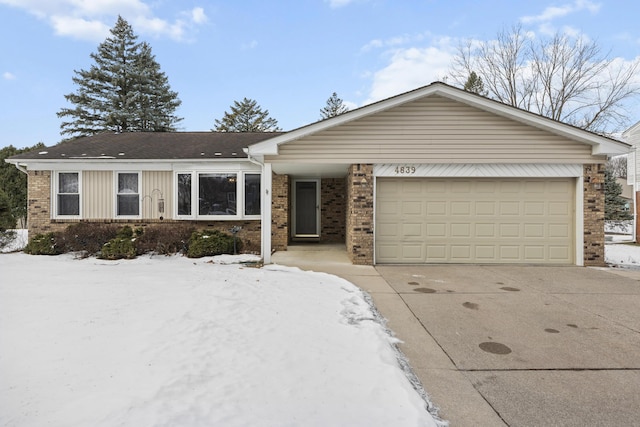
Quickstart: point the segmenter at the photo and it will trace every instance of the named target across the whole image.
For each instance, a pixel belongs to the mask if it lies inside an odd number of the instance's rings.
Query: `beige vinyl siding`
[[[84,219],[101,219],[112,218],[114,214],[113,202],[114,198],[114,192],[113,171],[84,171],[82,177],[82,211]]]
[[[84,171],[82,177],[82,210],[84,219],[111,219],[115,217],[114,201],[115,197],[114,171]],[[140,191],[142,215],[142,219],[158,219],[161,215],[167,219],[171,218],[172,196],[172,171],[142,171],[142,185]],[[164,198],[164,214],[160,214],[158,210],[158,200]]]
[[[439,96],[433,96],[418,100],[320,132],[279,146],[279,156],[266,156],[266,160],[275,163],[297,162],[320,163],[421,163],[536,163],[594,163],[590,145],[578,143],[543,130]]]
[[[166,219],[172,218],[172,211],[173,201],[172,197],[173,189],[173,173],[170,171],[146,171],[142,173],[141,203],[143,219],[158,219],[161,215]],[[158,202],[162,197],[164,200],[164,213],[160,213],[158,209]]]

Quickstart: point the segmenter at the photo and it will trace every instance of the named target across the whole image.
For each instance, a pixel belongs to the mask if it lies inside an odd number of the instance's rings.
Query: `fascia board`
[[[121,159],[116,160],[98,159],[70,159],[5,159],[9,163],[25,167],[29,170],[121,170],[143,170],[170,171],[179,168],[183,165],[191,167],[194,165],[209,165],[218,164],[222,165],[245,164],[249,165],[253,164],[246,158],[216,159],[172,159],[168,160],[146,159]]]

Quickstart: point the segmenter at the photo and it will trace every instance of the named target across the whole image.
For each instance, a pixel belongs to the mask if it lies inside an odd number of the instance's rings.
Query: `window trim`
[[[51,214],[51,218],[56,219],[81,219],[83,211],[82,206],[82,171],[76,170],[62,170],[54,172],[54,182],[51,186],[52,191],[51,200],[52,211]],[[78,177],[78,202],[79,206],[78,209],[79,215],[70,215],[58,214],[58,199],[60,183],[59,178],[60,174],[67,174],[70,173],[75,173]],[[75,193],[61,193],[64,194],[77,194]]]
[[[256,171],[230,170],[221,168],[217,169],[212,169],[178,170],[174,171],[174,181],[173,186],[175,195],[173,205],[173,216],[176,220],[227,221],[250,220],[259,220],[262,214],[254,215],[245,215],[245,175],[249,174],[258,175],[260,178],[260,185],[262,185],[261,175],[261,171]],[[199,207],[198,203],[200,190],[199,185],[199,176],[202,174],[219,174],[223,175],[236,174],[236,215],[201,215],[198,213]],[[178,215],[178,209],[179,199],[178,195],[179,189],[179,184],[178,175],[187,175],[191,175],[191,215]],[[262,212],[262,205],[260,210]]]
[[[114,171],[113,176],[114,183],[113,200],[113,215],[115,219],[141,219],[143,215],[142,192],[142,175],[141,171],[133,171],[121,170],[119,171]],[[138,215],[118,215],[118,196],[120,195],[119,190],[119,174],[137,174],[138,178],[138,187],[137,191],[138,199]],[[127,193],[123,193],[124,196]]]

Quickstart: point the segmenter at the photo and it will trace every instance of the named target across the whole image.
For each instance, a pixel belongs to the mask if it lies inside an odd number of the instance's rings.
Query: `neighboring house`
[[[632,211],[633,197],[633,185],[628,184],[628,178],[622,178],[616,177],[616,181],[620,186],[622,190],[620,196],[625,202],[624,207],[625,211]]]
[[[436,83],[285,133],[153,133],[103,134],[12,157],[8,161],[29,173],[29,231],[33,233],[59,229],[78,221],[114,222],[170,226],[186,220],[201,227],[228,229],[233,225],[243,226],[240,237],[255,247],[259,244],[265,262],[270,262],[271,253],[297,241],[344,243],[351,260],[357,264],[408,263],[507,263],[598,265],[604,264],[604,167],[608,156],[628,153],[628,145],[440,83]]]
[[[638,181],[640,178],[640,155],[637,150],[640,150],[640,122],[637,123],[624,132],[622,136],[624,141],[632,146],[627,159],[627,183],[633,187],[633,194],[635,195],[633,199],[633,212],[634,220],[635,240],[639,242],[640,234],[640,228],[637,220],[638,200],[638,192],[640,189],[640,182]]]

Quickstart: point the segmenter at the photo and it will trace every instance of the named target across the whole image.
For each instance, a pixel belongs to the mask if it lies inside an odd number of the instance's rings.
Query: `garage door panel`
[[[451,237],[464,237],[468,238],[472,237],[471,232],[472,224],[468,223],[451,223],[451,231],[450,233]]]
[[[497,237],[496,234],[496,224],[492,223],[477,223],[475,226],[475,237],[480,238],[493,238]]]
[[[475,245],[475,257],[477,261],[484,262],[495,262],[497,259],[496,247],[493,245]]]
[[[431,201],[427,202],[427,215],[446,215],[447,213],[447,202],[443,200],[438,200],[434,201]]]
[[[574,255],[574,197],[575,181],[571,179],[489,179],[379,178],[377,183],[376,202],[376,263],[553,263],[572,264]]]

